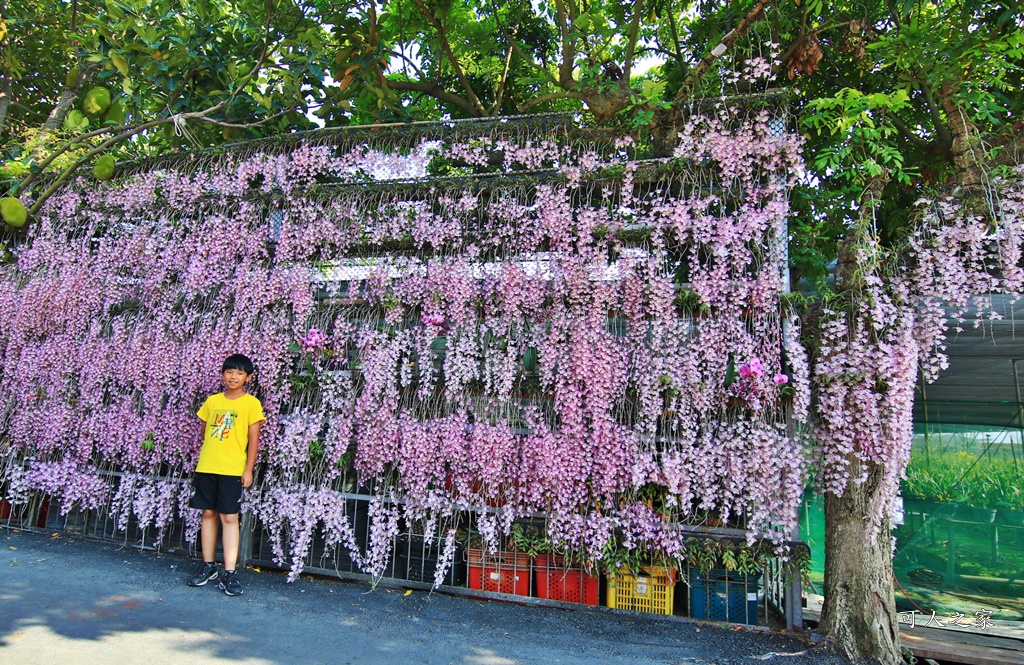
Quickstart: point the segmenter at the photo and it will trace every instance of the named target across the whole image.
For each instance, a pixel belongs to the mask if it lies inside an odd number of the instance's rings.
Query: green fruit
[[[114,100],[111,104],[103,116],[103,120],[104,124],[120,125],[124,123],[125,113],[120,100]]]
[[[66,76],[66,86],[69,88],[73,88],[77,86],[79,81],[79,69],[76,67],[72,67],[69,71]]]
[[[28,215],[26,209],[20,200],[14,197],[7,197],[0,200],[0,216],[2,216],[5,223],[14,228],[21,228],[26,224]]]
[[[97,161],[93,169],[93,176],[98,180],[105,181],[111,179],[113,176],[116,164],[116,160],[113,156],[108,154],[100,157]]]
[[[82,104],[82,110],[91,117],[97,117],[104,113],[109,107],[111,103],[111,97],[109,91],[102,87],[96,87],[89,90],[84,97]]]

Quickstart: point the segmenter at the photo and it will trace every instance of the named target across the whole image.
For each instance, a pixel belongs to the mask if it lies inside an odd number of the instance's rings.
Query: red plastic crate
[[[595,606],[599,604],[599,589],[598,578],[581,569],[564,567],[564,558],[559,556],[538,555],[535,560],[534,570],[537,581],[537,597],[546,599],[585,604]]]
[[[514,552],[499,551],[493,555],[477,549],[469,549],[469,588],[486,591],[515,595],[530,596],[530,560],[528,555]]]

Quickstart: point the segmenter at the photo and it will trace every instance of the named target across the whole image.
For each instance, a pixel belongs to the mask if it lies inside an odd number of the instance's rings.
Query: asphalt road
[[[0,529],[0,663],[6,665],[63,664],[268,664],[272,663],[521,665],[576,664],[733,664],[838,665],[848,661],[817,649],[795,636],[725,627],[678,618],[607,611],[573,611],[377,587],[372,592],[367,584],[304,577],[290,586],[278,572],[248,570],[241,574],[245,595],[228,598],[212,584],[195,590],[184,584],[195,563],[177,555],[165,555],[72,537]]]

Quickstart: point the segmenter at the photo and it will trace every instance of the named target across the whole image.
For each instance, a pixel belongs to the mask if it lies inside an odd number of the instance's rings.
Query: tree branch
[[[447,38],[446,32],[442,23],[426,6],[422,0],[413,0],[424,15],[431,23],[437,32],[440,39],[442,48],[453,68],[459,81],[468,97],[473,111],[470,115],[479,116],[486,116],[487,112],[473,90],[456,57]]]
[[[494,15],[499,29],[512,46],[516,53],[521,58],[533,68],[544,75],[554,85],[559,85],[558,80],[545,67],[538,63],[529,55],[524,52],[512,36],[508,32],[497,13],[497,6],[494,4]]]
[[[291,107],[275,114],[254,122],[248,123],[234,123],[215,120],[211,118],[204,118],[199,121],[205,124],[213,125],[218,127],[243,129],[257,127],[295,111],[297,107]]]
[[[683,56],[679,38],[678,31],[674,17],[674,13],[670,2],[667,9],[668,13],[670,32],[673,42],[675,50],[674,56],[679,66],[681,71],[686,71],[687,65]]]
[[[570,20],[576,18],[568,14],[563,0],[555,0],[556,14],[562,38],[562,58],[559,68],[558,85],[567,91],[576,87],[577,83],[572,75],[575,57],[575,41],[570,38]]]
[[[804,41],[807,37],[807,33],[802,31],[799,38],[795,40],[787,50],[779,59],[779,64],[773,69],[773,73],[778,74],[786,65],[785,63],[790,59],[797,49]],[[830,25],[813,31],[814,33],[819,35],[823,33],[837,28],[849,26],[853,21],[848,21]]]
[[[938,101],[935,96],[933,87],[926,82],[921,81],[921,89],[925,96],[925,100],[930,112],[936,132],[942,141],[951,147],[953,142],[953,137],[946,123],[943,119],[940,110]]]
[[[913,144],[930,154],[934,154],[949,157],[951,154],[951,142],[945,143],[938,139],[928,140],[914,133],[911,128],[896,116],[887,114],[886,116],[903,136]]]
[[[18,102],[11,100],[10,103],[10,107],[21,111],[40,120],[44,120],[48,117],[46,114],[38,112]],[[0,127],[2,127],[2,123],[0,123]],[[0,84],[1,87],[4,84]]]
[[[399,51],[392,50],[388,52],[400,58],[412,67],[418,77],[425,78],[426,74],[422,71],[416,62],[415,62],[403,53]],[[390,86],[390,81],[387,82]]]
[[[76,145],[89,139],[119,131],[126,131],[132,127],[131,125],[125,125],[121,126],[113,126],[99,129],[76,136],[66,141],[48,155],[42,162],[37,165],[37,172],[29,174],[22,180],[14,191],[13,196],[20,196],[49,165],[59,157]]]
[[[764,10],[771,0],[757,0],[751,9],[733,30],[723,36],[719,44],[700,61],[687,77],[680,89],[674,101],[673,106],[681,105],[689,96],[692,89],[698,80],[708,71],[715,60],[734,46],[737,39],[745,35],[752,25],[762,17]]]
[[[102,128],[74,137],[60,146],[38,165],[37,170],[25,176],[14,191],[13,196],[20,196],[55,159],[83,141],[117,131],[123,131],[122,136],[128,138],[145,129],[172,121],[174,116],[168,103],[167,116],[136,126],[126,125]],[[268,11],[266,25],[267,36],[262,44],[260,56],[250,72],[233,88],[229,98],[203,111],[194,113],[178,114],[182,118],[202,118],[209,123],[208,115],[222,108],[227,109],[237,96],[262,68],[271,51],[270,40],[270,26],[273,10],[271,0],[265,0],[265,5]],[[104,142],[101,146],[116,145],[120,141],[115,137]],[[257,126],[277,115],[265,120],[244,125],[230,125],[234,127]],[[84,72],[79,81],[80,88],[85,77]],[[78,163],[69,168],[78,169]],[[178,89],[179,95],[184,86]],[[95,154],[94,150],[89,155]]]
[[[638,38],[640,23],[640,18],[643,7],[644,0],[635,0],[630,29],[629,39],[623,69],[623,80],[628,84],[630,79],[636,44]]]
[[[558,99],[562,99],[571,98],[587,102],[588,97],[581,92],[573,91],[562,91],[564,92],[549,93],[530,100],[518,108],[519,112],[524,113],[535,106],[546,102]]]
[[[378,32],[377,21],[376,4],[375,0],[371,0],[368,7],[369,29],[369,33],[368,44],[375,52],[378,45]],[[377,83],[383,87],[387,88],[387,82],[380,62],[374,56],[373,61],[373,70]]]
[[[901,18],[898,12],[894,6],[891,0],[886,0],[886,5],[890,12],[890,17],[893,21],[897,29],[901,28]]]
[[[11,80],[9,69],[0,74],[0,135],[5,125],[8,109],[12,104],[11,97]]]
[[[516,25],[511,34],[507,36],[509,43],[509,47],[506,54],[503,70],[496,95],[496,99],[492,111],[492,115],[499,115],[503,99],[506,84],[510,68],[512,56],[515,49],[514,39],[517,34],[521,24],[523,9],[523,5],[520,5],[520,10]],[[497,9],[495,6],[495,19],[503,33],[505,32],[501,24]]]
[[[945,83],[939,93],[947,119],[950,124],[950,132],[952,137],[951,150],[951,157],[957,172],[957,181],[961,186],[970,188],[980,185],[982,181],[981,156],[976,153],[977,139],[977,129],[966,111],[961,104],[955,97],[955,90],[953,86]]]
[[[33,204],[28,211],[29,215],[34,215],[46,200],[56,192],[75,172],[83,164],[114,145],[128,139],[145,130],[172,122],[179,118],[184,121],[195,120],[204,121],[206,116],[223,108],[226,102],[221,102],[203,111],[166,117],[137,125],[105,141],[68,166],[43,193]],[[24,191],[24,186],[19,186],[18,193],[12,195],[17,196]]]
[[[388,85],[390,89],[421,92],[441,101],[455,106],[466,113],[471,116],[477,116],[478,109],[473,103],[445,90],[436,82],[400,81],[389,80]]]
[[[81,73],[74,87],[64,87],[56,104],[41,127],[35,139],[36,144],[31,153],[31,161],[37,161],[42,146],[46,141],[61,125],[77,99],[85,83],[92,75],[93,69],[85,68]]]

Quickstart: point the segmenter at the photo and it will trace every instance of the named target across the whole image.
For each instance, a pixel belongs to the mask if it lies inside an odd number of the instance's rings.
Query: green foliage
[[[917,452],[912,456],[902,488],[904,496],[924,498],[945,503],[960,503],[983,508],[1003,507],[1024,511],[1024,490],[1020,486],[1021,469],[1015,460],[1004,455],[989,453],[980,454],[969,450],[942,450],[924,454]]]
[[[753,545],[716,538],[695,537],[686,540],[683,549],[683,556],[687,565],[699,568],[705,573],[712,569],[722,569],[744,575],[754,575],[761,574],[769,563],[776,555],[771,544],[765,541],[761,541]],[[798,547],[788,555],[796,561],[802,572],[806,572],[810,562],[809,552],[806,547]]]
[[[679,562],[674,559],[668,559],[660,554],[653,554],[644,548],[634,547],[627,547],[619,543],[610,543],[605,549],[600,564],[609,575],[617,574],[620,570],[639,571],[655,567],[663,568],[668,571],[674,571],[679,569]]]
[[[552,544],[547,538],[545,524],[536,522],[519,522],[512,526],[510,537],[511,541],[510,548],[518,552],[534,557],[540,554],[546,554],[554,551]]]
[[[64,121],[64,129],[75,134],[89,127],[90,121],[81,110],[74,109],[69,112]]]
[[[170,0],[104,2],[84,0],[74,3],[27,0],[6,4],[2,21],[8,31],[0,45],[0,76],[17,102],[0,114],[0,160],[5,174],[24,177],[40,171],[59,173],[76,165],[93,148],[114,150],[126,157],[139,157],[179,148],[216,145],[229,138],[255,137],[314,126],[303,113],[320,98],[327,81],[323,65],[326,36],[314,6],[304,3],[265,2],[261,0],[207,0],[184,4]],[[186,134],[168,129],[171,115],[212,109],[207,119],[240,125],[229,132],[210,122],[190,122]],[[166,123],[149,131],[131,132],[103,147],[100,143],[115,134],[93,134],[98,128],[134,127],[156,120]],[[77,90],[79,111],[60,102]],[[57,127],[45,121],[56,116]]]
[[[952,135],[963,114],[971,123],[972,140],[1004,146],[1011,121],[1024,111],[1021,39],[1022,7],[1004,0],[970,2],[905,3],[853,2],[824,6],[822,15],[814,19],[813,7],[805,20],[799,8],[780,5],[780,32],[795,40],[806,30],[815,29],[824,56],[812,76],[798,75],[789,85],[798,85],[802,93],[794,105],[807,139],[806,153],[813,181],[793,193],[795,214],[791,220],[791,264],[796,279],[806,278],[813,284],[826,275],[835,256],[835,243],[857,219],[860,197],[868,180],[878,176],[889,180],[873,215],[875,236],[882,246],[900,248],[910,224],[914,201],[959,177],[952,157]]]
[[[833,97],[814,99],[808,105],[808,111],[802,119],[802,126],[818,132],[828,131],[832,136],[841,135],[843,140],[827,147],[814,157],[813,166],[817,171],[834,172],[837,178],[858,189],[863,189],[870,179],[886,175],[903,184],[909,184],[911,174],[904,170],[904,155],[891,141],[898,131],[886,118],[886,113],[896,113],[907,106],[910,98],[905,90],[897,90],[889,94],[881,92],[865,94],[851,88],[843,88]]]

